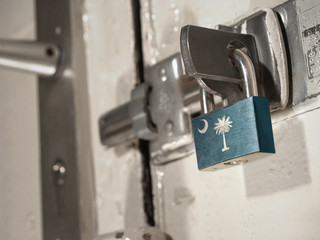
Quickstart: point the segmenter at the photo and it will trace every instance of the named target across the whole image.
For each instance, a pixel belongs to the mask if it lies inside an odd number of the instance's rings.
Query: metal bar
[[[206,114],[213,111],[213,106],[214,104],[213,99],[214,101],[213,95],[207,92],[205,92],[207,91],[203,88],[200,89],[201,101],[201,110],[202,108],[201,115]]]
[[[130,116],[130,103],[127,103],[111,111],[106,114],[101,118],[99,123],[100,127],[100,134],[101,142],[105,145],[111,147],[133,139],[136,137],[133,128],[133,121]]]
[[[184,106],[187,107],[189,113],[194,114],[192,113],[200,112],[200,102],[199,104],[200,99],[200,95],[199,91],[200,89],[199,85],[195,79],[196,78],[190,77],[184,77],[181,79],[180,86],[180,90],[183,100]]]
[[[201,112],[200,93],[200,88],[198,83],[195,78],[191,77],[183,77],[180,85],[182,98],[183,98],[183,103],[186,110],[190,115],[197,114]]]
[[[50,0],[36,0],[36,9],[37,35],[39,41],[44,42],[54,41],[60,47],[63,54],[60,61],[61,66],[58,70],[56,81],[43,81],[41,76],[38,81],[41,152],[42,207],[43,211],[43,239],[67,239],[71,240],[94,239],[96,230],[95,221],[94,194],[90,129],[88,98],[88,90],[86,76],[86,65],[82,24],[82,0],[74,0],[54,1]],[[60,170],[58,166],[64,166]]]
[[[57,72],[60,56],[60,50],[56,45],[48,43],[43,43],[27,41],[0,40],[0,66],[5,67],[16,70],[24,71],[32,73],[38,74],[44,77],[49,77],[53,76]]]

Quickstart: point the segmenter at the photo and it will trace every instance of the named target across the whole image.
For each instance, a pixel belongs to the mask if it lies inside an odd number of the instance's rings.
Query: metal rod
[[[60,50],[56,45],[48,43],[43,43],[28,41],[2,40],[0,40],[0,66],[12,69],[38,74],[45,77],[50,77],[54,75],[57,71],[60,58]]]
[[[109,147],[111,147],[133,139],[136,137],[133,128],[133,121],[130,115],[130,110],[129,110],[131,101],[107,113],[101,117],[99,122],[101,142]]]
[[[201,114],[206,114],[213,111],[214,107],[214,98],[212,94],[207,92],[206,91],[206,90],[202,88],[200,89],[201,105]]]
[[[200,95],[200,87],[197,81],[192,77],[185,77],[181,78],[180,86],[180,90],[183,100],[184,106],[187,112],[191,114],[199,113],[201,112]]]
[[[236,67],[239,69],[240,74],[241,78],[243,81],[243,86],[246,98],[248,98],[252,96],[258,96],[258,90],[256,76],[254,66],[251,59],[248,54],[244,51],[240,49],[236,48],[232,48],[228,49],[230,52],[230,56],[234,59]]]

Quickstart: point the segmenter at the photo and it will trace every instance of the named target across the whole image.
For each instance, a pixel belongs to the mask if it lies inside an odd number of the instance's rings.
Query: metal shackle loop
[[[257,81],[256,75],[253,63],[245,48],[241,48],[229,47],[227,50],[230,59],[238,69],[240,73],[241,80],[243,81],[243,90],[245,94],[246,98],[248,98],[252,96],[258,96],[258,92]]]
[[[228,56],[232,64],[239,70],[240,74],[241,81],[243,84],[243,91],[246,98],[253,96],[258,96],[258,91],[256,74],[255,70],[254,65],[249,55],[247,48],[239,42],[234,42],[228,45],[227,52]],[[215,91],[211,89],[210,93],[207,89],[210,88],[203,81],[202,84],[199,84],[201,88],[200,93],[201,99],[200,97],[201,104],[202,114],[205,114],[214,110],[214,100],[212,92]]]

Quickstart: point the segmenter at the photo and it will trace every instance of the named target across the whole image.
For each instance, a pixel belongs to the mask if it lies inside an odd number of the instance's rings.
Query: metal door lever
[[[48,43],[44,43],[28,41],[4,40],[0,40],[0,66],[16,70],[28,72],[37,74],[44,77],[52,77],[57,73],[60,60],[61,53],[59,48],[54,44]]]

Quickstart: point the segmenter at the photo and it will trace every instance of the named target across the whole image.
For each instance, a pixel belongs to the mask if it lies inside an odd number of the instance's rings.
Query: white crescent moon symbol
[[[203,129],[200,129],[198,128],[199,133],[202,134],[206,133],[208,129],[208,124],[207,120],[203,119],[200,121],[202,121],[206,124],[205,125]]]

